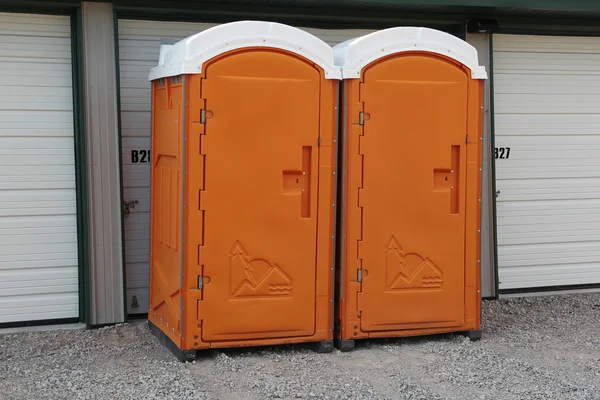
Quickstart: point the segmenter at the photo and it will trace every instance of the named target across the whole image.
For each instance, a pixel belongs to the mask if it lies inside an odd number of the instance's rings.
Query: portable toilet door
[[[381,337],[408,336],[457,331],[467,332],[475,340],[480,334],[479,249],[482,84],[487,72],[479,66],[476,50],[464,41],[443,32],[425,28],[399,27],[375,32],[334,46],[335,62],[342,68],[344,105],[342,153],[343,177],[342,183],[343,207],[341,211],[341,267],[338,339],[341,350],[353,349],[355,339]]]
[[[152,162],[150,320],[153,331],[164,340],[180,359],[192,359],[197,349],[316,341],[322,350],[333,350],[333,280],[335,179],[338,94],[340,69],[334,65],[332,48],[316,37],[297,28],[271,22],[243,21],[216,26],[162,49],[158,66],[151,71],[153,112]]]

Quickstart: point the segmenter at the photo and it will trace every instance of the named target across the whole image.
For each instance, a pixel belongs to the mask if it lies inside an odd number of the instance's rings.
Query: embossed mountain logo
[[[443,273],[432,261],[415,253],[405,253],[394,237],[392,236],[386,249],[386,285],[389,290],[414,289],[437,289],[442,287],[443,283]]]
[[[252,259],[244,249],[239,242],[236,242],[230,254],[230,271],[231,293],[232,297],[266,297],[291,296],[292,290],[292,285],[290,277],[276,264],[272,264],[266,260],[257,258]]]

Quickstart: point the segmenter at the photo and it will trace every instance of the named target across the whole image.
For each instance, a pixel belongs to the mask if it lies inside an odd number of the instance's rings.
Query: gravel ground
[[[483,303],[483,340],[471,343],[468,339],[455,335],[359,342],[356,351],[346,353],[316,354],[303,346],[215,351],[204,352],[194,363],[180,363],[151,335],[145,321],[93,330],[61,331],[0,335],[0,399],[239,399],[260,400],[277,398],[354,399],[600,399],[600,293],[511,299]]]

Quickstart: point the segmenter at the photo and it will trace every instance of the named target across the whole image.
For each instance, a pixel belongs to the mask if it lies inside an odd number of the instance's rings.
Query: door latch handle
[[[129,213],[131,209],[135,208],[135,204],[137,204],[140,202],[137,200],[125,200],[124,203],[124,212]]]

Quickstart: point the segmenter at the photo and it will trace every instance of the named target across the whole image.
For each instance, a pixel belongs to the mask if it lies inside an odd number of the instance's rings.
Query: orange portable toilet
[[[480,285],[479,278],[480,182],[482,127],[482,79],[486,78],[485,69],[479,66],[476,50],[464,41],[443,32],[424,28],[400,27],[378,31],[334,46],[335,63],[342,68],[344,109],[340,157],[343,168],[340,207],[339,304],[336,331],[337,346],[342,350],[353,350],[355,339],[422,335],[449,332],[463,332],[473,340],[480,339]]]
[[[331,351],[333,347],[333,294],[336,142],[340,69],[334,65],[332,48],[316,37],[297,28],[271,22],[243,21],[217,26],[161,49],[159,65],[152,69],[149,78],[152,82],[152,149],[150,297],[149,320],[152,330],[180,360],[193,360],[199,349],[315,342],[319,351]]]

